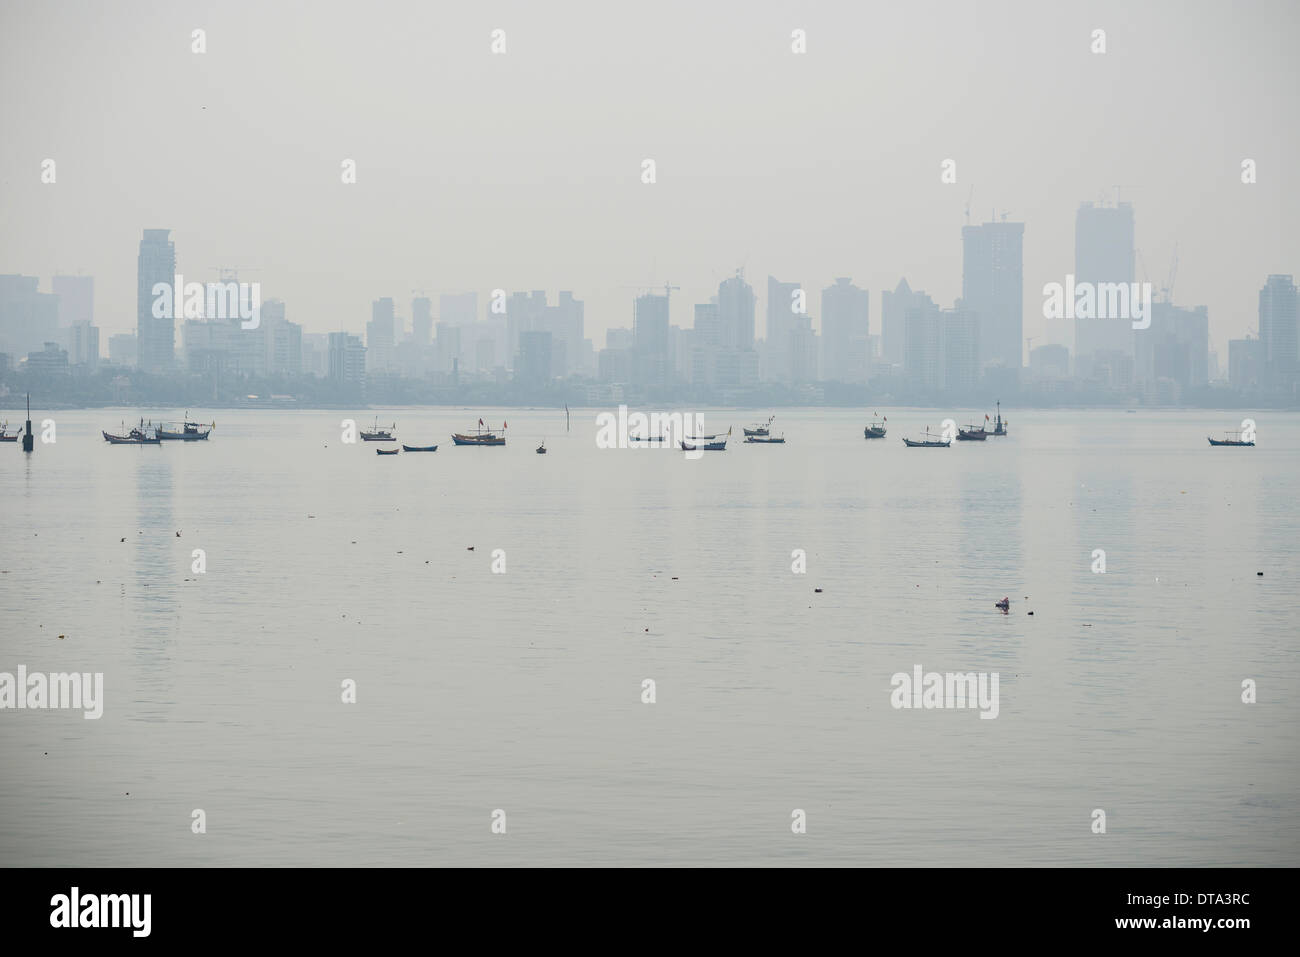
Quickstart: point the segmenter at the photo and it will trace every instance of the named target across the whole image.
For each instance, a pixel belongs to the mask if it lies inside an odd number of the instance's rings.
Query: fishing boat
[[[504,446],[506,442],[504,435],[496,435],[496,431],[486,426],[480,417],[477,428],[473,434],[465,434],[457,433],[452,435],[453,441],[456,446]],[[507,423],[503,422],[502,431],[506,428]]]
[[[730,427],[728,432],[724,434],[693,436],[685,436],[686,440],[692,442],[714,442],[727,439],[732,435],[732,430]],[[748,437],[751,433],[746,429],[745,433]],[[766,431],[762,434],[767,435]]]
[[[958,430],[957,437],[958,441],[982,441],[986,440],[988,433],[987,428],[983,425],[978,426],[968,424],[966,428]],[[986,413],[985,418],[985,423],[989,422],[989,418]]]
[[[375,449],[377,455],[394,455],[399,454],[400,450],[397,448],[388,449],[380,448]]]
[[[101,431],[104,438],[109,444],[156,445],[161,445],[161,440],[153,429],[147,426],[142,418],[139,425],[126,432],[123,424],[124,434],[113,434],[106,431]]]
[[[680,444],[683,451],[724,451],[726,446],[726,439],[719,441],[706,442],[702,444],[694,444],[683,440]]]
[[[388,429],[384,429],[380,428],[377,417],[371,431],[361,430],[360,435],[363,441],[392,441],[394,437],[395,423]]]
[[[436,452],[438,448],[436,444],[431,446],[415,447],[402,444],[402,450],[408,452]]]
[[[784,435],[778,437],[766,436],[745,436],[744,442],[751,444],[785,444]]]
[[[766,437],[770,435],[770,426],[775,417],[773,414],[766,423],[760,424],[756,424],[752,427],[743,429],[745,437]]]
[[[864,429],[864,439],[872,439],[885,438],[887,430],[884,424],[887,422],[887,416],[882,419],[875,418],[871,424],[867,425]]]
[[[538,446],[535,450],[536,454],[547,454],[547,449],[545,448],[544,439],[542,444]]]
[[[637,436],[629,436],[628,438],[629,442],[642,443],[661,443],[669,440],[664,436],[651,436],[647,437]]]
[[[927,448],[949,447],[952,441],[939,437],[935,437],[927,427],[924,433],[925,438],[922,440],[915,440],[904,437],[903,441],[906,447],[912,448],[916,447]]]
[[[1002,419],[1000,412],[1000,400],[997,403],[997,413],[994,430],[991,434],[995,436],[1007,436],[1007,422]]]
[[[1212,438],[1207,438],[1210,445],[1216,447],[1224,446],[1241,447],[1249,446],[1252,447],[1256,444],[1253,440],[1241,440],[1242,432],[1225,432],[1225,437],[1221,440],[1216,440]]]
[[[20,433],[17,431],[11,435],[7,431],[8,425],[7,420],[0,424],[0,442],[17,442]]]
[[[166,423],[161,423],[157,430],[158,437],[162,440],[169,440],[190,441],[207,440],[211,432],[215,427],[215,421],[205,428],[202,424],[188,421],[188,412],[180,430],[166,428]]]

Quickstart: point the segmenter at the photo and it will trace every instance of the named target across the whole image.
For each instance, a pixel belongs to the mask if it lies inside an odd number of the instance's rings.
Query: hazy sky
[[[136,253],[142,228],[172,228],[181,272],[206,282],[217,265],[239,265],[309,331],[362,330],[372,298],[394,296],[407,320],[412,292],[513,289],[571,289],[586,302],[587,333],[601,349],[606,327],[630,325],[635,286],[673,281],[673,322],[691,325],[692,309],[739,265],[758,289],[761,332],[767,274],[806,284],[815,317],[821,288],[844,274],[872,291],[872,332],[879,332],[879,293],[904,277],[945,305],[960,294],[962,215],[973,184],[972,222],[1004,211],[1025,226],[1025,335],[1073,344],[1070,326],[1041,318],[1041,287],[1073,270],[1074,213],[1082,200],[1114,197],[1116,183],[1136,207],[1137,241],[1151,281],[1164,284],[1177,243],[1176,302],[1209,306],[1213,346],[1256,326],[1257,292],[1269,272],[1300,273],[1296,172],[1300,5],[1294,2],[793,2],[271,2],[0,2],[0,272],[39,275],[82,272],[96,277],[96,318],[106,334],[134,330]],[[808,53],[791,54],[791,30],[807,30]],[[939,182],[943,159],[957,160],[957,185]],[[490,54],[491,30],[506,30],[507,54]],[[658,183],[640,183],[642,159],[656,159]],[[1258,184],[1241,184],[1240,162],[1257,161]],[[340,183],[344,158],[357,160],[357,184]],[[1089,52],[1093,29],[1107,30],[1107,53]],[[57,183],[40,183],[43,159],[57,161]],[[207,53],[191,53],[193,29],[207,30]]]

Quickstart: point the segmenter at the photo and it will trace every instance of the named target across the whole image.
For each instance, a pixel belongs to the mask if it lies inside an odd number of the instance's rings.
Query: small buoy
[[[815,593],[822,593],[823,589],[821,588],[815,588]]]

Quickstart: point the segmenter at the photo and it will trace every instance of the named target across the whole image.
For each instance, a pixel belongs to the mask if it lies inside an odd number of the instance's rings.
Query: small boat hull
[[[484,436],[453,434],[452,438],[455,445],[460,446],[503,446],[507,443],[503,436],[482,435]]]
[[[946,448],[950,446],[950,441],[916,441],[903,438],[905,446],[911,448]]]
[[[102,432],[103,437],[109,444],[150,445],[161,445],[161,439],[154,437],[138,437],[114,435],[106,432]]]
[[[434,445],[425,447],[414,447],[403,444],[402,446],[402,450],[408,452],[436,452],[438,448],[438,445]]]
[[[400,450],[398,449],[376,449],[376,455],[394,455],[399,454]]]
[[[725,451],[726,441],[705,443],[700,445],[696,445],[683,441],[680,444],[683,451]]]
[[[157,433],[159,439],[169,441],[199,441],[208,439],[211,431],[200,432],[180,433],[162,429],[159,429]]]
[[[749,436],[745,438],[745,442],[749,444],[785,444],[786,440],[782,437],[773,438],[769,437],[763,437]]]
[[[958,431],[957,438],[958,441],[986,441],[988,434],[982,430],[976,431],[963,431]]]
[[[1252,447],[1255,445],[1254,441],[1228,440],[1216,440],[1207,437],[1210,445],[1216,447],[1226,446],[1231,447]]]
[[[393,441],[393,437],[391,433],[385,432],[380,432],[376,433],[363,431],[359,434],[363,441]]]
[[[886,437],[887,430],[884,428],[876,428],[868,426],[869,427],[864,428],[864,439],[882,439]]]

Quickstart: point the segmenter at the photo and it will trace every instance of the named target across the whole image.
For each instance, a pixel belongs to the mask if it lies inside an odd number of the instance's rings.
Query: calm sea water
[[[563,412],[405,409],[381,412],[408,444],[440,443],[438,453],[376,457],[373,445],[340,443],[341,412],[190,412],[218,426],[209,443],[110,448],[98,435],[135,410],[56,412],[57,442],[28,455],[0,445],[0,670],[104,672],[104,717],[93,722],[72,711],[0,711],[0,865],[366,865],[477,864],[1300,865],[1297,573],[1300,562],[1300,414],[1259,413],[1256,449],[1209,449],[1206,439],[1240,423],[1239,412],[1009,412],[1011,436],[937,450],[906,450],[898,438],[940,426],[940,412],[890,409],[887,440],[864,442],[861,411],[777,410],[786,446],[731,446],[694,462],[668,449],[597,449],[594,410],[576,410],[566,435]],[[974,710],[894,710],[890,676],[914,668],[1000,673],[1000,716],[982,721]],[[453,448],[448,437],[479,418],[510,422],[505,449]],[[767,418],[767,411],[705,411],[708,432]],[[807,834],[791,834],[792,810],[807,812]],[[793,550],[807,552],[807,574],[791,573]],[[1258,682],[1258,703],[1241,703],[1246,678]],[[207,834],[191,833],[192,810],[206,812]],[[491,833],[493,810],[506,811],[507,834]],[[357,703],[341,702],[343,680],[356,681]],[[1094,548],[1106,551],[1106,574],[1092,573]],[[1107,834],[1090,830],[1096,808],[1106,811]],[[641,703],[645,678],[656,681],[656,703]],[[206,552],[206,574],[192,572],[193,549]],[[505,551],[505,573],[492,573],[495,549]]]

